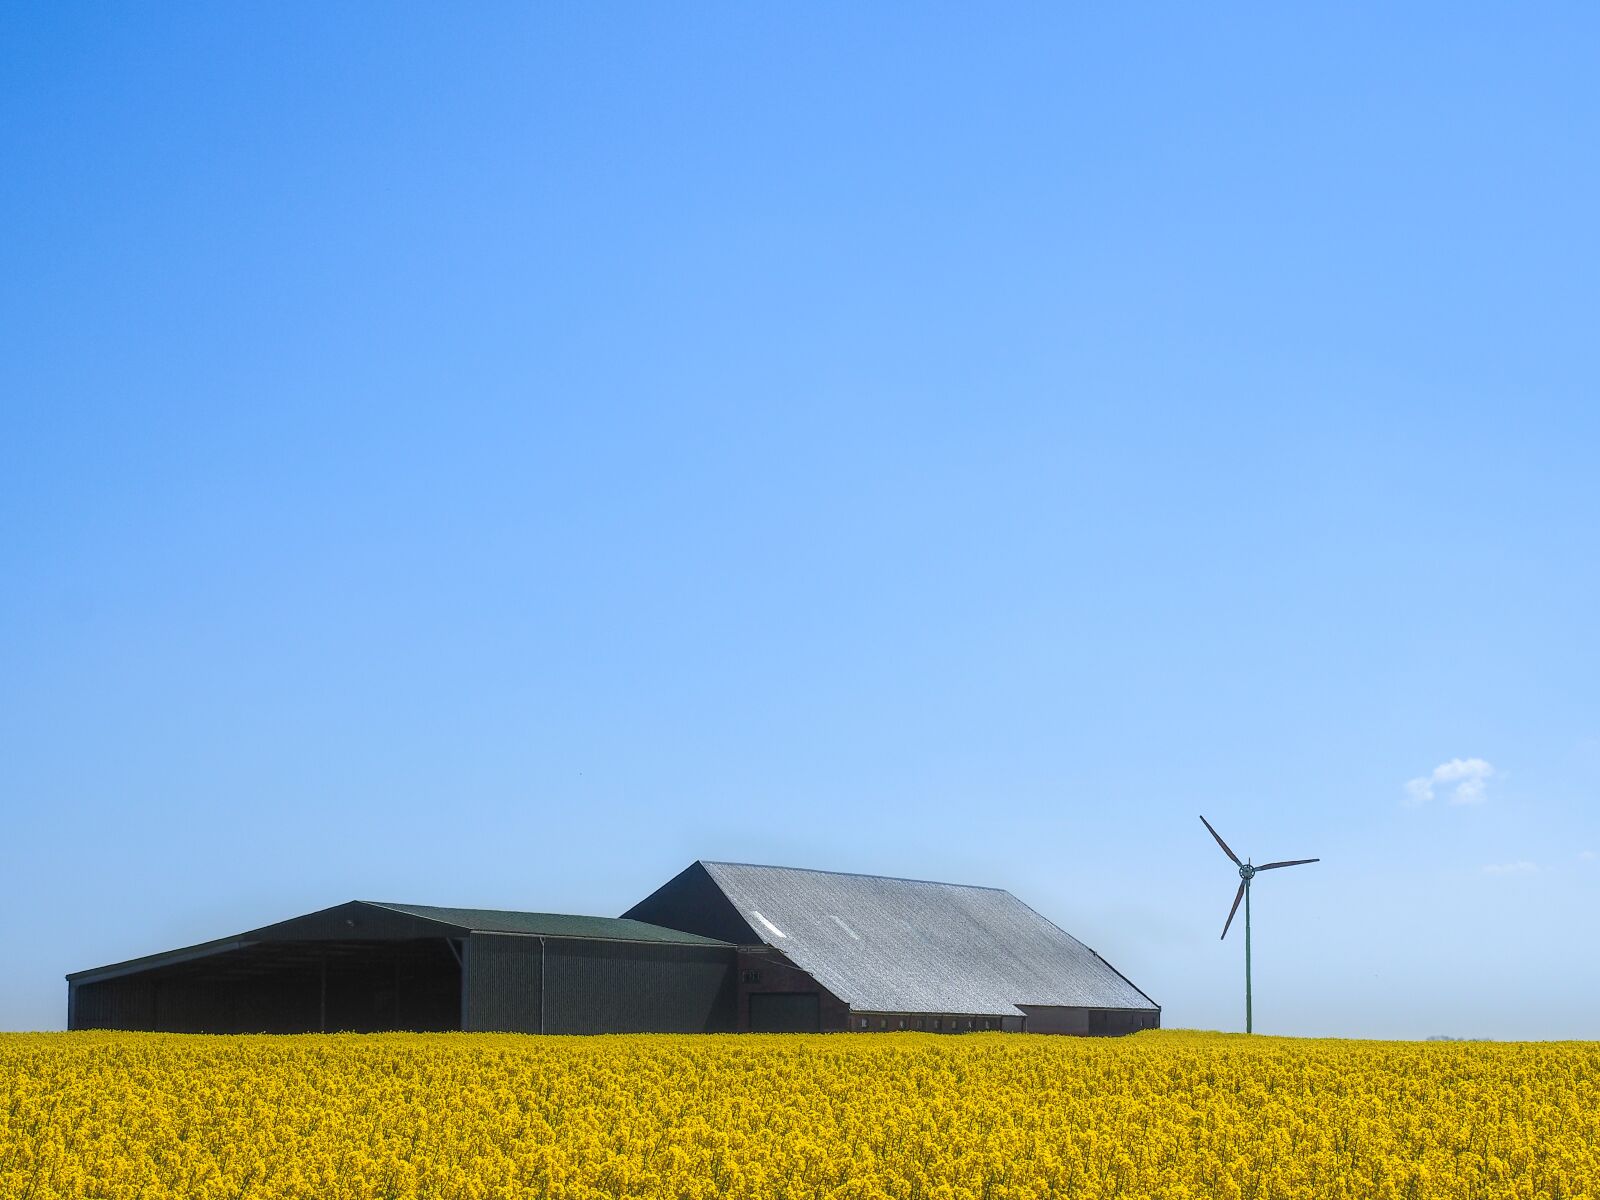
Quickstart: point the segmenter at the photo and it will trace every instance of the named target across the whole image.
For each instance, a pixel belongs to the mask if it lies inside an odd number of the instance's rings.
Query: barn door
[[[820,1032],[820,995],[814,993],[751,993],[749,997],[750,1032],[782,1033],[789,1032]]]

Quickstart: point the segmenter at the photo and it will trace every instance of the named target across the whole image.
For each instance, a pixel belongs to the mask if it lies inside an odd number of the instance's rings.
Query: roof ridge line
[[[631,917],[431,905],[409,905],[396,902],[351,901],[418,920],[478,933],[528,935],[537,936],[684,945],[725,944],[718,939]],[[542,930],[485,927],[471,923],[476,916],[488,918],[531,918],[546,925]],[[564,930],[552,923],[574,923],[575,931]],[[653,931],[668,937],[651,937],[644,931]]]
[[[635,924],[651,924],[634,918],[615,917],[598,914],[569,913],[546,910],[492,908],[470,905],[447,905],[413,904],[391,901],[356,900],[352,902],[366,904],[395,911],[407,912],[417,910],[495,913],[514,915],[566,917],[588,920],[625,921]]]
[[[722,866],[751,868],[761,870],[781,870],[812,874],[818,874],[899,882],[924,884],[932,886],[997,892],[1010,895],[1007,889],[988,885],[961,884],[944,881],[885,875],[861,872],[834,871],[811,868],[719,860],[698,859],[698,863],[703,866]]]

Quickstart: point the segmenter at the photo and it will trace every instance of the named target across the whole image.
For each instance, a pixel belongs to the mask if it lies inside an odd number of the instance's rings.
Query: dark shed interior
[[[261,943],[95,981],[77,982],[72,989],[70,1028],[120,1028],[172,1032],[295,1033],[337,1030],[368,1032],[383,1030],[441,1031],[461,1028],[461,969],[451,943],[442,937],[389,942],[299,942]]]

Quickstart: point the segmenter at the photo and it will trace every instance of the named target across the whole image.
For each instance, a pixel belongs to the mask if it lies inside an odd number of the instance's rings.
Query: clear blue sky
[[[139,10],[8,4],[0,28],[0,1028],[59,1028],[66,972],[224,934],[352,898],[616,914],[698,856],[1004,885],[1104,953],[1184,1026],[1240,1027],[1243,944],[1216,940],[1236,881],[1195,816],[1204,811],[1242,854],[1325,860],[1263,878],[1256,899],[1257,1028],[1290,1033],[1600,1037],[1600,221],[1600,20],[1592,6],[1148,7],[1108,13],[1049,6],[213,6]]]

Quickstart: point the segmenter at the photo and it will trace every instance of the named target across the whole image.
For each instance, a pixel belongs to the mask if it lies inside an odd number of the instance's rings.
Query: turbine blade
[[[1318,862],[1320,858],[1311,858],[1309,859],[1280,861],[1262,865],[1255,868],[1258,872],[1264,870]]]
[[[1237,865],[1243,865],[1238,858],[1227,844],[1204,817],[1202,814],[1200,818],[1224,852]]]
[[[1219,940],[1225,939],[1226,935],[1240,903],[1244,896],[1247,885],[1246,881],[1241,881],[1222,933]]]

